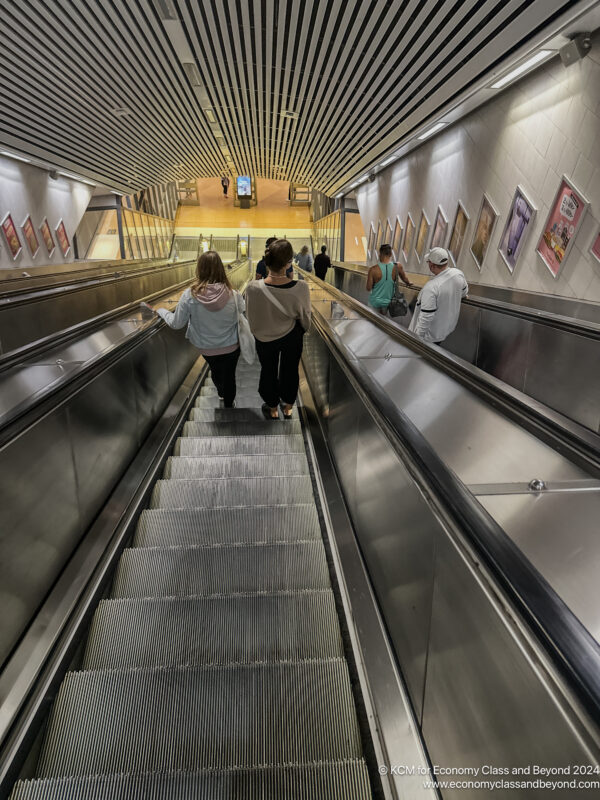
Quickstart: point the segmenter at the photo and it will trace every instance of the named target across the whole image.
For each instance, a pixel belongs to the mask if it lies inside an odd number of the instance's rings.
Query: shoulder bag
[[[237,313],[238,333],[239,344],[242,358],[249,364],[253,364],[256,358],[256,346],[254,337],[250,329],[249,323],[241,309],[239,301],[240,295],[237,291],[234,291],[234,299]]]

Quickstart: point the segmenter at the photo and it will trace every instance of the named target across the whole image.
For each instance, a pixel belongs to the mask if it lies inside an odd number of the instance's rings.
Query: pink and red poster
[[[39,242],[30,216],[28,216],[21,227],[25,239],[27,243],[32,257],[35,257],[39,249]]]
[[[7,244],[13,258],[14,259],[18,256],[22,248],[21,242],[18,236],[17,231],[9,212],[5,217],[1,224],[2,230]]]
[[[49,225],[47,219],[44,219],[40,228],[40,232],[44,241],[49,256],[51,256],[55,249],[55,245]]]
[[[600,262],[600,230],[595,238],[591,248],[591,252],[594,257]]]
[[[563,178],[548,217],[537,247],[537,251],[553,276],[557,278],[561,268],[566,260],[588,204],[578,191]]]
[[[67,255],[70,249],[70,244],[63,221],[61,220],[58,225],[56,229],[56,234],[59,246],[62,252],[63,256]]]

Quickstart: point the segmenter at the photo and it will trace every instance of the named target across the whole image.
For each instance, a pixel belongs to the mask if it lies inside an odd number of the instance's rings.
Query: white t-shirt
[[[444,340],[455,328],[459,319],[461,300],[468,292],[468,284],[462,271],[456,268],[448,267],[433,278],[423,287],[418,296],[415,311],[409,329],[425,341],[438,343]]]

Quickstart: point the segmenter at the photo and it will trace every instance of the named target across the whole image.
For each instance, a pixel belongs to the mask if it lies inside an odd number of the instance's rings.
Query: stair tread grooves
[[[203,479],[166,479],[158,480],[153,489],[150,504],[150,508],[165,507],[193,507],[197,506],[216,507],[250,505],[254,502],[265,505],[271,504],[274,499],[277,504],[308,502],[314,500],[312,482],[309,474],[297,475],[258,477],[231,477]]]
[[[177,439],[174,450],[174,455],[225,455],[249,455],[306,454],[304,441],[300,433],[285,436],[259,435],[253,435],[237,437],[225,436],[205,437],[183,436]]]
[[[113,585],[113,596],[181,595],[226,593],[259,589],[268,590],[329,587],[329,574],[322,540],[309,540],[305,542],[266,543],[262,545],[236,546],[130,548],[124,551],[118,565]]]
[[[184,772],[149,772],[134,774],[111,774],[25,780],[16,785],[10,800],[62,800],[67,797],[80,800],[131,800],[142,797],[148,800],[162,800],[166,798],[185,797],[189,800],[230,800],[235,797],[247,800],[264,800],[268,797],[283,800],[369,800],[371,796],[367,767],[363,759],[342,760],[309,764],[293,764],[252,769],[208,770]]]
[[[212,437],[217,436],[232,436],[239,437],[248,435],[285,436],[301,433],[300,421],[296,418],[291,420],[286,420],[255,422],[257,421],[234,423],[236,422],[198,422],[188,421],[184,423],[183,436],[201,437],[206,436]]]
[[[62,684],[54,706],[38,770],[40,776],[78,775],[94,773],[168,771],[208,768],[245,767],[362,757],[362,749],[347,666],[343,658],[287,663],[209,667],[182,667],[69,673]]]
[[[266,661],[342,657],[343,650],[334,598],[332,591],[307,592],[195,597],[144,598],[105,600],[100,603],[93,620],[83,662],[83,669],[121,668],[127,666],[200,664],[205,663],[248,663]]]
[[[267,477],[300,476],[309,474],[308,463],[305,454],[276,454],[263,456],[246,454],[247,455],[193,456],[170,456],[165,464],[164,479],[215,479]]]

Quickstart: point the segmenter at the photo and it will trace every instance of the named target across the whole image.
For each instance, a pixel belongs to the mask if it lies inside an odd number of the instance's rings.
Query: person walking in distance
[[[315,257],[314,266],[316,277],[322,280],[326,279],[327,270],[331,267],[331,262],[329,257],[326,253],[327,249],[326,245],[321,245],[321,252]]]
[[[307,245],[304,245],[299,253],[294,257],[294,261],[298,266],[299,268],[308,272],[312,272],[313,268],[313,259],[311,254]]]
[[[310,326],[311,312],[310,290],[306,282],[294,280],[286,275],[294,256],[291,244],[286,240],[278,239],[270,245],[265,254],[268,277],[263,281],[254,281],[249,284],[246,293],[247,312],[250,328],[255,337],[257,353],[261,366],[259,393],[263,400],[262,413],[268,419],[279,419],[279,404],[285,420],[292,418],[292,408],[298,392],[299,380],[298,369],[303,347],[303,336]]]
[[[450,266],[449,254],[444,248],[435,247],[424,256],[434,277],[425,284],[418,296],[414,314],[408,329],[427,342],[439,344],[453,332],[458,322],[462,298],[466,297],[468,292],[468,284],[462,271]]]
[[[174,312],[161,307],[155,310],[171,328],[180,329],[187,326],[186,337],[198,349],[210,366],[212,380],[225,407],[230,408],[235,406],[236,385],[235,372],[240,353],[238,333],[238,308],[241,314],[245,309],[244,298],[231,286],[219,254],[215,251],[207,251],[198,257],[195,283],[182,294]]]
[[[392,261],[393,255],[391,244],[382,244],[379,250],[379,262],[368,270],[366,288],[369,293],[369,305],[385,316],[395,292],[396,281],[399,277],[406,286],[411,286],[401,265]]]
[[[228,193],[228,189],[230,184],[230,180],[228,176],[224,174],[221,178],[221,183],[223,190],[224,197],[226,197],[227,199]]]

